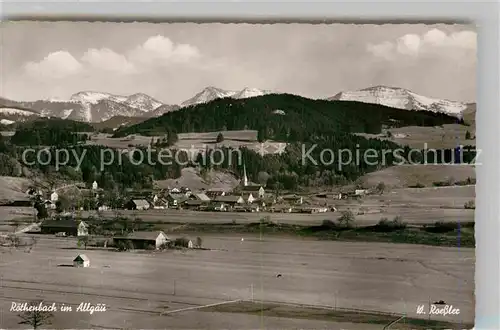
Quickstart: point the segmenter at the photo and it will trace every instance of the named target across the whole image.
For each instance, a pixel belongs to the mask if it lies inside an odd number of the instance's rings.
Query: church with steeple
[[[248,179],[246,171],[246,167],[244,163],[243,165],[243,176],[241,180],[240,181],[240,185],[241,187],[245,187],[249,185]]]
[[[240,193],[245,194],[251,194],[255,197],[259,198],[263,198],[265,194],[265,190],[264,189],[261,185],[257,184],[255,184],[249,181],[246,170],[246,166],[247,165],[243,164],[243,175],[240,180],[240,183],[238,189]]]

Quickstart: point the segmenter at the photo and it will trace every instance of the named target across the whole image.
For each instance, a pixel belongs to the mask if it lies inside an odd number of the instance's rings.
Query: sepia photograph
[[[381,330],[473,329],[475,316],[475,249],[476,167],[482,165],[481,151],[476,145],[477,26],[462,24],[432,24],[188,23],[41,21],[5,21],[1,23],[0,90],[0,257],[1,289],[0,328],[9,329],[312,329]]]

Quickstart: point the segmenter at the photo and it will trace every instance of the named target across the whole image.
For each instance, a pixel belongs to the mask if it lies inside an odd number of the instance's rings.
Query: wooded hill
[[[380,133],[383,127],[426,126],[434,126],[457,123],[457,119],[446,114],[423,111],[410,111],[391,108],[379,105],[348,101],[338,101],[314,100],[290,94],[271,94],[258,97],[237,100],[230,98],[219,99],[203,104],[194,105],[174,112],[167,113],[159,117],[150,119],[136,125],[122,128],[115,132],[114,137],[122,137],[132,134],[139,134],[149,136],[167,134],[171,132],[179,133],[250,129],[259,131],[260,140],[268,139],[291,142],[302,141],[308,141],[338,133],[365,133],[376,134]],[[280,114],[280,110],[285,113]]]

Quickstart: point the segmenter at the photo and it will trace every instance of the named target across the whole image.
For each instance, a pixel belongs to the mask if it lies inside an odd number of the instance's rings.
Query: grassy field
[[[192,168],[183,168],[180,177],[175,179],[159,180],[155,181],[155,185],[159,188],[167,189],[169,187],[190,187],[191,190],[195,191],[203,189],[209,189],[218,188],[225,189],[229,191],[239,185],[240,181],[232,174],[228,172],[218,171],[213,170],[205,173],[202,175],[198,169]]]
[[[427,146],[427,148],[454,148],[458,144],[475,146],[476,142],[475,139],[466,140],[465,137],[467,131],[471,132],[471,137],[474,138],[475,134],[475,121],[470,126],[455,124],[446,124],[442,126],[434,127],[412,126],[389,129],[380,134],[373,134],[359,133],[358,135],[367,137],[368,138],[376,138],[390,140],[401,145],[407,145],[412,148],[423,149]],[[387,131],[391,133],[393,137],[389,138],[386,135]]]
[[[16,177],[0,176],[0,201],[8,200],[12,200],[18,198],[26,198],[25,192],[29,187],[31,182],[27,178]]]
[[[419,184],[425,187],[432,187],[434,182],[438,182],[447,180],[460,181],[464,181],[470,178],[475,180],[476,176],[475,167],[467,165],[432,165],[406,165],[394,166],[378,171],[367,174],[359,180],[368,187],[376,186],[379,182],[383,182],[386,186],[399,188],[406,187],[415,186]]]
[[[171,148],[175,149],[194,150],[205,150],[206,147],[211,148],[226,146],[224,147],[240,148],[245,147],[260,152],[262,149],[264,153],[269,154],[277,153],[284,150],[284,144],[271,141],[266,141],[263,147],[257,140],[257,131],[251,130],[242,130],[240,131],[223,131],[200,133],[182,133],[178,134],[178,142]],[[156,141],[159,137],[161,139],[165,136],[149,136],[149,137],[138,135],[129,136],[121,138],[111,138],[112,134],[99,133],[93,135],[87,144],[92,145],[103,145],[111,148],[126,149],[130,147],[148,146],[152,138]],[[224,137],[224,141],[220,143],[215,143],[218,133],[222,133]]]
[[[304,226],[268,223],[231,224],[233,223],[219,224],[177,224],[173,223],[156,225],[152,228],[175,234],[179,232],[195,235],[211,233],[228,234],[263,234],[275,237],[288,237],[293,238],[302,237],[323,240],[350,242],[375,242],[409,244],[417,244],[434,246],[475,248],[474,223],[464,223],[459,226],[455,223],[440,223],[422,226],[408,226],[404,228],[392,228],[379,225],[349,228],[340,228],[333,222],[326,222],[322,225],[310,226]]]
[[[284,304],[299,304],[395,313],[406,313],[409,318],[418,318],[416,311],[418,305],[443,300],[461,310],[460,314],[446,317],[433,315],[430,320],[472,324],[474,317],[474,249],[442,248],[401,244],[353,243],[278,238],[265,235],[244,235],[244,242],[241,235],[207,235],[203,235],[203,246],[211,250],[166,251],[154,253],[138,252],[118,252],[94,249],[76,250],[76,240],[68,238],[41,237],[31,253],[3,248],[0,266],[2,277],[2,328],[18,328],[19,318],[9,310],[11,302],[21,302],[43,297],[48,303],[67,304],[76,306],[82,302],[106,304],[106,312],[86,313],[56,312],[52,326],[56,328],[112,328],[239,329],[261,328],[383,329],[380,317],[367,314],[351,318],[342,313],[326,316],[307,308],[257,313],[220,307],[214,310],[195,309],[211,304],[236,300],[259,300]],[[78,253],[84,252],[90,259],[91,268],[66,267]],[[353,324],[357,322],[367,322],[371,324]],[[423,323],[428,319],[420,315]]]
[[[337,308],[321,308],[309,306],[262,302],[242,301],[233,303],[204,308],[205,311],[245,314],[252,314],[267,317],[292,317],[298,319],[320,319],[344,323],[356,321],[358,323],[369,325],[375,328],[386,325],[399,318],[393,315],[385,314],[344,310]],[[447,322],[432,320],[426,320],[411,318],[405,318],[393,326],[394,329],[405,330],[426,330],[430,328],[434,330],[441,329],[455,329],[472,328],[472,325],[461,325]]]

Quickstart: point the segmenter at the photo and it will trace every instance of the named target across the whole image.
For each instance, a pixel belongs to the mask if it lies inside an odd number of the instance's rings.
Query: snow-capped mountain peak
[[[432,98],[420,95],[403,88],[391,87],[379,85],[355,91],[340,92],[327,100],[332,100],[355,101],[367,103],[378,104],[400,109],[411,110],[421,110],[445,113],[452,116],[461,117],[463,111],[467,108],[467,104],[460,102],[452,101],[441,99]]]
[[[84,103],[96,104],[102,100],[108,99],[120,101],[122,102],[126,100],[126,97],[114,95],[108,93],[89,91],[84,91],[77,93],[73,94],[70,98],[71,101],[74,101]]]
[[[264,95],[269,94],[272,92],[268,90],[261,90],[256,88],[252,88],[246,87],[244,89],[232,96],[235,97],[233,98],[240,99],[252,97],[260,96]]]
[[[203,103],[209,102],[216,99],[221,98],[229,97],[235,94],[235,91],[231,91],[225,90],[211,86],[205,88],[200,92],[193,97],[189,99],[182,103],[182,106],[186,106]]]
[[[126,99],[125,103],[130,106],[134,108],[136,108],[142,111],[147,112],[152,111],[163,105],[164,104],[160,102],[151,97],[150,96],[143,93],[138,93],[131,95]]]
[[[246,87],[240,91],[236,91],[226,90],[211,86],[205,88],[200,92],[190,99],[182,103],[182,106],[186,106],[203,103],[209,102],[216,99],[221,98],[231,97],[236,99],[240,99],[252,97],[260,96],[272,93],[271,91],[267,90],[261,90],[259,89]]]

